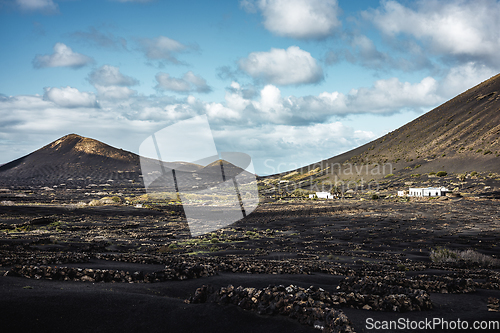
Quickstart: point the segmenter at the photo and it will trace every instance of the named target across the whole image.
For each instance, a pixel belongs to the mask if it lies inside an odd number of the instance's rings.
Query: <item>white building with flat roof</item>
[[[409,188],[409,190],[407,196],[416,197],[427,197],[442,196],[446,195],[447,192],[450,192],[447,188],[443,187],[437,188],[439,187],[430,187],[426,188]],[[404,196],[406,191],[398,191],[398,195],[400,196]]]
[[[309,198],[314,198],[315,195],[317,198],[328,199],[333,199],[334,197],[334,195],[328,192],[316,192],[315,194],[311,194],[310,193]]]

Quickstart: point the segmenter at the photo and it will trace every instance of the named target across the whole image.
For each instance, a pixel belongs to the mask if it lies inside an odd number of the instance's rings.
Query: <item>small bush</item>
[[[400,271],[408,271],[409,269],[403,264],[398,264],[397,266],[397,270]]]
[[[436,249],[431,251],[430,258],[433,262],[455,262],[457,261],[459,257],[457,253],[455,251],[449,250],[445,248],[438,248]]]
[[[421,167],[421,164],[419,164],[415,166],[414,169]]]
[[[445,171],[440,171],[436,173],[436,176],[441,177],[443,177],[447,175],[447,172]]]
[[[436,173],[434,172],[430,172],[429,175],[436,175]]]
[[[379,196],[377,194],[373,194],[371,198],[373,199],[371,200],[375,200],[379,199]]]
[[[470,175],[472,176],[476,176],[479,174],[475,171],[472,171]]]
[[[174,245],[175,244],[171,244],[168,246],[164,245],[159,248],[158,251],[160,253],[167,253],[171,252],[174,248],[170,246]]]
[[[482,149],[479,149],[475,152],[478,153],[479,153],[483,151]]]
[[[383,178],[389,178],[394,176],[394,174],[390,173],[392,174],[388,174]]]
[[[452,262],[465,261],[471,264],[477,264],[480,266],[496,266],[500,264],[500,261],[490,256],[485,255],[474,250],[458,251],[451,250],[444,248],[438,248],[431,251],[430,258],[433,262]]]
[[[488,150],[484,152],[484,155],[492,154],[492,151]]]
[[[422,175],[418,174],[412,174],[411,177],[416,177],[414,178],[419,177]]]
[[[100,206],[103,204],[99,201],[101,200],[98,200],[94,199],[90,201],[88,205],[89,206]]]

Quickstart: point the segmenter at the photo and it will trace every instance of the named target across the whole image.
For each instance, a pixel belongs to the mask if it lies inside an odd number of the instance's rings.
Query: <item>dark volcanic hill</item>
[[[92,184],[98,185],[106,183],[112,185],[134,182],[142,186],[141,161],[139,155],[110,146],[99,141],[74,134],[69,134],[45,146],[30,154],[6,164],[0,166],[0,185],[10,186],[14,185],[21,186],[51,186],[63,184],[67,186],[75,185],[80,186]],[[207,183],[215,183],[211,176],[218,171],[220,176],[220,163],[223,163],[228,178],[243,172],[243,176],[251,175],[239,168],[225,161],[220,160],[204,167],[197,164],[182,162],[162,162],[164,170],[176,169],[179,183],[182,187],[191,189],[193,185],[197,185],[199,178],[210,178]],[[158,161],[149,159],[143,159],[142,163],[150,163],[146,170],[158,170]],[[149,174],[144,177],[157,177]],[[217,182],[221,181],[218,176]]]
[[[63,183],[69,184],[74,183],[101,183],[110,180],[119,181],[140,180],[140,164],[138,155],[107,145],[99,141],[74,134],[69,134],[43,147],[32,153],[6,164],[0,166],[0,184],[47,185],[57,185]]]
[[[318,168],[324,173],[332,174],[331,170],[339,167],[337,163],[342,165],[341,172],[334,172],[343,178],[355,179],[360,177],[351,177],[346,170],[346,165],[361,168],[370,170],[369,175],[365,176],[365,180],[382,176],[370,171],[377,166],[387,165],[385,175],[391,165],[395,174],[407,174],[436,172],[441,170],[456,173],[461,173],[474,171],[481,172],[493,172],[500,173],[500,74],[499,74],[470,89],[405,125],[376,140],[348,152],[300,169],[302,173]]]

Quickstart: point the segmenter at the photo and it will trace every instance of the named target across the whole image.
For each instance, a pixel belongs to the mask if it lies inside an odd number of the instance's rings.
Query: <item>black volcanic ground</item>
[[[483,254],[498,257],[500,236],[500,200],[470,196],[458,198],[425,199],[406,202],[396,199],[362,200],[358,198],[324,201],[289,199],[262,205],[246,218],[215,232],[191,238],[182,207],[145,199],[138,190],[121,188],[69,190],[57,188],[51,191],[5,190],[0,191],[0,263],[0,310],[5,331],[140,331],[164,332],[166,326],[170,332],[251,332],[263,330],[313,332],[315,324],[328,328],[324,331],[347,331],[366,332],[366,318],[381,320],[440,318],[448,320],[499,320],[494,298],[500,298],[500,266],[482,266],[469,262],[437,263],[430,260],[430,252],[438,247],[454,250],[473,249]],[[91,206],[75,203],[75,197],[87,202],[117,196],[121,202]],[[228,292],[230,286],[249,288]],[[142,202],[142,208],[135,208],[136,202]]]

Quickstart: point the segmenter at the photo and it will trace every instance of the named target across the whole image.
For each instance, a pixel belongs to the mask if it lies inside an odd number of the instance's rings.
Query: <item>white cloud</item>
[[[207,85],[206,80],[200,76],[196,75],[191,71],[186,72],[182,78],[172,78],[169,74],[165,73],[159,73],[155,76],[158,83],[155,89],[162,90],[166,90],[173,91],[181,93],[188,93],[192,92],[207,93],[211,91],[211,88]]]
[[[500,51],[500,7],[500,3],[492,0],[466,1],[462,0],[448,1],[424,0],[418,2],[411,8],[394,1],[384,1],[380,9],[364,13],[365,17],[373,21],[376,26],[386,35],[395,36],[407,34],[412,36],[428,46],[434,53],[446,56],[464,57],[482,59],[492,63],[499,64],[498,55]]]
[[[62,88],[50,88],[52,87],[45,88],[44,99],[53,102],[62,107],[72,108],[81,107],[86,107],[90,108],[99,107],[95,96],[93,93],[85,92],[80,92],[78,89],[67,86]]]
[[[335,30],[341,26],[341,22],[338,19],[340,9],[336,0],[259,0],[255,2],[245,0],[240,2],[240,6],[248,12],[255,12],[258,7],[264,17],[264,25],[266,29],[280,36],[289,37],[300,39],[319,39],[324,38],[332,34]]]
[[[352,90],[347,97],[347,105],[349,110],[353,109],[358,112],[381,113],[392,113],[404,108],[413,109],[413,108],[420,109],[436,105],[443,101],[443,97],[437,94],[438,83],[433,77],[426,77],[418,83],[412,84],[408,82],[402,82],[395,78],[376,81],[373,87],[369,88],[361,88],[357,90]]]
[[[58,6],[51,0],[16,0],[16,4],[18,5],[21,10],[30,11],[41,11],[45,13],[57,13],[58,11]]]
[[[131,96],[137,93],[138,92],[127,87],[119,86],[107,86],[95,85],[95,87],[98,93],[100,98],[107,99],[115,99],[117,100],[129,98]]]
[[[118,67],[108,65],[104,65],[99,68],[93,71],[89,75],[89,81],[93,84],[104,86],[132,86],[138,84],[137,80],[131,77],[123,75],[120,71]]]
[[[439,93],[447,98],[453,97],[484,81],[497,74],[499,72],[482,64],[478,64],[473,62],[468,63],[451,68],[440,84]]]
[[[65,67],[80,68],[90,63],[94,60],[87,56],[77,53],[73,52],[71,48],[62,43],[56,43],[54,46],[54,53],[49,55],[37,55],[33,61],[34,68],[57,67]]]
[[[205,106],[206,112],[209,117],[215,120],[218,119],[230,120],[235,119],[239,119],[241,116],[238,112],[230,108],[224,106],[223,104],[219,103],[207,103]]]
[[[174,56],[176,53],[185,52],[191,48],[177,41],[164,36],[160,36],[154,39],[144,38],[138,40],[142,50],[148,59],[153,60],[165,60],[177,64],[182,63]]]
[[[126,99],[138,92],[127,87],[138,84],[137,80],[131,77],[122,74],[117,66],[104,65],[89,74],[88,80],[96,89],[100,98],[103,99]]]
[[[310,53],[303,50],[296,46],[291,46],[287,49],[277,49],[273,48],[268,52],[251,52],[247,58],[240,59],[239,64],[239,68],[254,78],[259,79],[263,79],[265,82],[280,85],[294,85],[312,83],[316,83],[324,79],[323,70],[316,60],[312,57]]]

